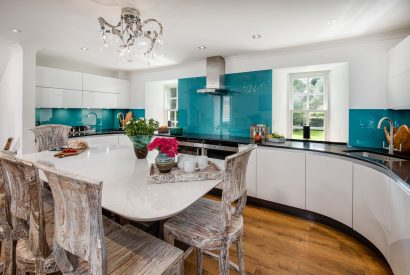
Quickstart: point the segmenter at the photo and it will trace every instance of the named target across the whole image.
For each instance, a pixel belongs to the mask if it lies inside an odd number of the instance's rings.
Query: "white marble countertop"
[[[79,155],[59,159],[54,157],[55,152],[47,151],[24,155],[21,158],[31,161],[45,160],[53,163],[58,169],[84,176],[89,178],[103,181],[102,206],[106,209],[126,218],[137,221],[153,221],[168,218],[177,214],[182,211],[208,192],[220,182],[219,180],[198,181],[173,183],[153,184],[147,183],[147,177],[150,164],[154,161],[157,152],[150,152],[146,160],[140,160],[136,158],[132,147],[121,145],[94,145]],[[223,167],[223,161],[219,160],[215,160],[218,166]],[[40,172],[40,177],[46,181],[45,177]]]

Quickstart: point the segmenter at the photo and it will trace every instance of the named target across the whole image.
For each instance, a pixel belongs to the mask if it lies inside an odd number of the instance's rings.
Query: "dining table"
[[[143,222],[150,221],[160,221],[176,215],[191,205],[219,184],[222,180],[208,180],[165,183],[152,183],[148,178],[151,165],[155,160],[157,154],[156,150],[149,153],[146,159],[136,159],[132,145],[100,144],[91,146],[79,155],[60,158],[55,157],[56,151],[45,151],[22,155],[22,159],[34,162],[41,160],[51,162],[56,168],[60,170],[103,182],[102,197],[102,208],[130,220]],[[224,160],[212,160],[219,168],[223,169]],[[40,171],[39,175],[41,180],[47,182],[45,175]]]

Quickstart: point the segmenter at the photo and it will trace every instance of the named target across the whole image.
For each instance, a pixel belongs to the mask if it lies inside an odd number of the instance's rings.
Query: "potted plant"
[[[158,169],[162,173],[166,173],[170,172],[172,168],[175,164],[175,157],[178,153],[178,141],[174,138],[155,138],[149,145],[147,149],[151,151],[158,148],[159,153],[155,160],[155,163]]]
[[[146,120],[145,118],[142,118],[135,120],[132,117],[125,125],[125,134],[129,137],[133,144],[135,154],[138,159],[143,159],[147,157],[148,151],[147,146],[150,142],[155,130],[159,127],[159,123],[153,119]]]

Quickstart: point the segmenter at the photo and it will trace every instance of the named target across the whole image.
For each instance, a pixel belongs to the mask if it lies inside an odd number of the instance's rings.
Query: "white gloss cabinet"
[[[249,196],[256,197],[257,195],[257,149],[253,150],[248,161],[246,175],[247,193]],[[247,145],[239,145],[239,150],[243,149],[247,147]]]
[[[257,197],[269,201],[299,208],[305,209],[305,152],[303,151],[262,147],[257,147]]]
[[[90,146],[95,145],[105,145],[103,144],[117,145],[119,142],[119,136],[117,135],[99,135],[97,136],[80,137],[72,138],[69,140],[74,140],[78,139],[85,140]]]
[[[82,91],[76,90],[71,90],[51,88],[36,87],[36,108],[82,108]]]
[[[410,108],[410,94],[409,90],[410,84],[410,35],[389,51],[388,56],[389,65],[388,70],[388,107],[394,109],[406,109]]]
[[[350,227],[352,226],[352,175],[353,165],[351,161],[345,160],[338,158],[334,158],[313,153],[307,152],[306,155],[306,209],[329,217],[341,222]]]
[[[410,213],[409,215],[410,208],[410,191],[408,185],[405,187],[391,179],[390,199],[391,219],[391,236],[389,240],[389,254],[388,261],[394,273],[398,275],[406,275],[410,274]]]
[[[42,87],[57,88],[75,90],[82,90],[82,73],[80,72],[69,71],[60,69],[51,68],[47,67],[37,66],[36,69],[36,86]]]
[[[83,73],[83,90],[88,91],[102,92],[113,93],[119,93],[121,88],[119,87],[121,82],[117,79],[109,77],[91,74]]]
[[[390,199],[390,178],[377,170],[358,164],[354,164],[353,207],[353,229],[365,237],[376,246],[385,257],[387,260],[388,256],[388,242],[390,233],[390,214],[392,201]]]
[[[118,94],[110,93],[97,92],[87,91],[83,91],[83,108],[117,108],[118,104]]]

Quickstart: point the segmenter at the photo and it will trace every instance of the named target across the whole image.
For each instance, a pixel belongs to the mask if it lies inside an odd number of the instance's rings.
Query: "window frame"
[[[303,126],[293,126],[293,113],[304,113],[306,118],[304,118],[303,125],[310,121],[310,113],[320,112],[324,112],[324,123],[323,127],[311,127],[311,131],[316,129],[324,131],[324,141],[328,140],[329,133],[330,129],[329,123],[330,119],[330,93],[331,95],[330,86],[330,71],[312,71],[312,72],[290,73],[288,79],[288,136],[293,139],[293,129],[303,129]],[[311,78],[315,77],[323,77],[324,80],[323,85],[323,93],[314,93],[308,92],[299,95],[307,96],[307,101],[309,105],[309,97],[315,95],[323,95],[323,110],[316,110],[308,108],[309,109],[294,109],[293,106],[294,101],[293,100],[294,96],[297,95],[294,91],[293,83],[295,79],[306,78]]]
[[[178,124],[178,85],[176,84],[170,84],[172,85],[167,85],[165,86],[166,96],[166,108],[167,124],[170,120],[171,122],[171,127],[176,127]],[[171,96],[171,89],[172,89],[175,88],[176,90],[176,96],[174,97]],[[175,108],[171,108],[171,101],[174,100],[176,101]],[[174,118],[172,121],[171,116],[171,112],[174,112]]]

